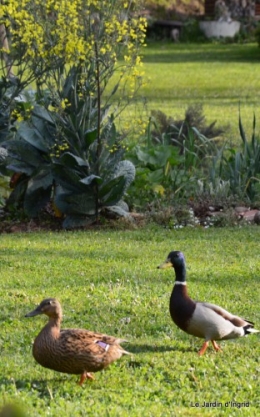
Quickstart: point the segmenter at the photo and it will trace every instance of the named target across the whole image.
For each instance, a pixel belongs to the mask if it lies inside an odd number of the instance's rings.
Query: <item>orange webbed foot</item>
[[[221,347],[213,340],[211,340],[213,346],[216,352],[217,350],[217,352],[220,351],[221,351]]]
[[[209,344],[209,342],[207,341],[205,341],[201,349],[199,350],[198,355],[201,356],[204,354]]]
[[[85,372],[81,375],[80,380],[78,383],[81,387],[82,385],[86,379],[95,380],[95,378],[92,374],[88,372]]]

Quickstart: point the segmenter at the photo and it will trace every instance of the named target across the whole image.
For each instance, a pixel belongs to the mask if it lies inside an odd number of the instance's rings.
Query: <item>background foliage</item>
[[[26,85],[25,75],[35,68],[25,48],[19,48],[32,66],[24,73],[21,65],[16,69],[22,83],[15,83],[15,79],[3,80],[2,138],[4,147],[9,149],[9,156],[2,161],[0,168],[3,176],[2,195],[6,190],[6,166],[10,174],[14,172],[20,176],[7,206],[15,213],[21,207],[29,217],[40,215],[48,202],[47,210],[62,218],[64,227],[84,226],[96,220],[109,209],[116,215],[128,216],[128,206],[143,210],[161,200],[163,205],[188,204],[203,194],[208,204],[218,204],[226,198],[226,204],[252,204],[259,207],[259,186],[257,152],[259,141],[256,121],[253,127],[253,140],[248,139],[254,114],[258,120],[257,97],[258,86],[257,67],[259,56],[257,45],[247,45],[213,43],[200,45],[164,43],[150,43],[144,51],[144,69],[151,79],[139,89],[143,80],[139,48],[144,42],[145,24],[143,18],[138,19],[130,3],[120,3],[125,13],[99,8],[89,1],[88,26],[84,26],[79,12],[81,5],[80,0],[67,12],[74,16],[80,41],[73,49],[68,36],[61,37],[57,31],[65,31],[65,23],[52,1],[46,3],[53,13],[49,25],[44,20],[43,5],[34,3],[50,41],[52,35],[57,57],[55,61],[42,38],[31,40],[35,54],[37,84],[35,93],[25,91],[17,97],[17,88]],[[25,40],[19,33],[20,22],[9,30],[17,43],[22,46]],[[145,109],[135,101],[131,102],[136,91],[145,104]],[[81,61],[82,45],[86,45],[87,61]],[[112,25],[104,23],[103,18],[110,18],[113,24],[116,15],[119,23]],[[13,0],[12,4],[18,14],[22,12],[20,6]],[[12,24],[10,10],[6,4],[4,11]],[[37,70],[49,62],[48,71],[44,73]],[[16,55],[10,49],[10,59],[18,63]],[[27,11],[34,6],[27,0]],[[10,140],[6,141],[6,132],[10,132]],[[28,12],[28,27],[32,24]],[[240,108],[242,121],[238,122]],[[131,19],[124,18],[130,12]],[[70,66],[63,63],[74,61]]]

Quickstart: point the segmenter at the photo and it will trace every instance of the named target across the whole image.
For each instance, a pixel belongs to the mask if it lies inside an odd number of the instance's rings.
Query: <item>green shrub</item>
[[[101,211],[105,209],[127,216],[126,207],[122,199],[136,172],[132,162],[124,160],[125,148],[115,126],[114,120],[131,100],[142,83],[140,48],[145,42],[146,21],[139,13],[141,5],[118,1],[87,2],[81,1],[60,3],[58,9],[54,3],[36,2],[29,0],[23,5],[22,18],[20,1],[0,4],[2,19],[0,23],[9,28],[6,40],[9,45],[0,66],[3,80],[11,88],[5,91],[8,103],[0,111],[0,144],[9,152],[2,168],[15,175],[14,188],[7,203],[9,208],[22,208],[29,217],[36,217],[49,202],[53,203],[55,213],[64,218],[63,227],[81,226],[98,220]],[[36,85],[36,93],[30,93],[24,89],[34,81]],[[10,133],[10,122],[14,118],[15,131]],[[15,75],[10,76],[11,67],[15,67]]]
[[[223,152],[221,158],[219,175],[224,179],[229,181],[231,193],[250,202],[253,202],[259,199],[260,187],[260,141],[256,134],[256,120],[254,115],[253,124],[253,129],[251,141],[247,139],[242,123],[240,114],[239,117],[239,123],[240,137],[242,142],[240,150],[232,147],[229,147],[226,152]]]
[[[259,202],[260,188],[260,142],[255,133],[256,125],[255,117],[253,124],[253,134],[250,142],[246,137],[240,116],[239,121],[240,137],[242,141],[241,149],[219,144],[217,134],[223,134],[224,129],[217,129],[214,124],[205,126],[203,117],[194,117],[191,122],[185,121],[176,123],[161,112],[153,112],[148,128],[146,141],[133,147],[128,156],[136,166],[137,172],[136,179],[130,188],[129,193],[130,198],[137,207],[149,206],[153,201],[160,200],[162,206],[178,202],[191,203],[193,208],[197,208],[197,212],[207,212],[209,205],[228,207],[235,204]],[[195,126],[196,120],[198,126],[212,138],[204,136]]]
[[[163,136],[167,135],[173,144],[179,143],[181,145],[191,129],[195,127],[201,134],[209,139],[214,139],[218,138],[228,131],[228,126],[224,126],[216,127],[217,121],[208,124],[205,116],[203,113],[203,106],[200,104],[195,104],[188,107],[185,113],[184,118],[177,120],[164,114],[161,110],[151,112],[153,123],[153,128],[151,131],[151,137],[156,142],[163,142]]]
[[[171,118],[167,118],[162,112],[153,112],[148,126],[146,139],[131,148],[131,150],[128,154],[129,159],[135,164],[137,172],[136,178],[129,190],[130,199],[132,199],[138,207],[143,206],[157,197],[164,198],[168,201],[171,199],[186,199],[195,194],[198,179],[207,177],[212,161],[212,157],[217,153],[217,144],[214,139],[208,139],[195,127],[190,125],[186,120],[175,124]],[[213,135],[215,131],[212,124],[210,129],[207,130]],[[199,126],[202,126],[203,118],[199,118]]]
[[[65,82],[61,94],[62,100],[69,101],[70,105],[62,113],[50,109],[49,103],[54,104],[51,93],[46,92],[40,97],[39,101],[44,103],[34,105],[29,118],[21,122],[14,137],[1,143],[8,153],[5,164],[9,171],[22,174],[8,200],[8,206],[22,207],[29,217],[36,217],[50,200],[65,218],[63,225],[67,228],[84,225],[96,220],[97,216],[103,208],[107,207],[111,210],[125,214],[120,202],[135,174],[135,169],[132,163],[123,159],[125,149],[118,134],[112,117],[107,119],[100,132],[101,147],[98,146],[97,115],[97,109],[90,96],[88,101],[81,98],[81,93],[77,88],[77,72],[72,69]],[[20,107],[27,107],[27,102],[19,103]],[[107,109],[103,108],[101,114],[103,119]]]
[[[180,35],[180,41],[185,42],[190,42],[194,43],[196,42],[200,43],[208,41],[207,40],[207,39],[201,30],[199,26],[199,20],[195,18],[190,18],[186,20],[185,19]]]

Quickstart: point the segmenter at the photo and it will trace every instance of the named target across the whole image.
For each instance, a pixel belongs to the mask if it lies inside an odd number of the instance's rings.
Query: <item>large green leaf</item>
[[[173,165],[177,164],[178,160],[177,152],[176,148],[171,145],[158,145],[153,147],[144,149],[138,146],[136,148],[136,153],[138,160],[149,166],[153,169],[165,166],[168,161]]]
[[[45,206],[50,200],[52,188],[51,184],[48,188],[38,187],[40,188],[34,188],[34,190],[30,192],[26,192],[25,194],[24,201],[24,208],[26,213],[31,217],[35,217],[38,215],[39,211],[43,209]]]
[[[86,185],[91,185],[94,181],[100,183],[102,182],[102,180],[100,176],[92,175],[90,175],[80,180],[80,182]]]
[[[9,156],[10,158],[15,160],[22,161],[26,164],[26,162],[29,166],[37,168],[40,165],[45,162],[39,151],[28,143],[23,140],[13,139],[12,140],[6,141],[4,145],[8,151]]]
[[[99,160],[99,164],[100,170],[105,176],[110,175],[114,170],[117,165],[122,159],[125,152],[125,150],[121,148],[114,152],[110,152],[111,149],[105,146],[104,146],[101,153]]]
[[[73,66],[70,69],[65,81],[63,88],[63,96],[67,98],[69,98],[72,93],[72,98],[74,98],[73,95],[74,97],[76,93],[75,88],[75,84],[76,84],[77,80],[77,67]],[[76,82],[75,82],[75,78],[76,80]]]
[[[45,121],[39,118],[32,116],[31,120],[32,124],[32,127],[37,131],[43,142],[48,150],[53,147],[56,142],[57,138],[57,132],[56,127],[52,124]]]
[[[79,174],[75,170],[66,168],[66,166],[58,164],[53,164],[52,169],[52,174],[58,185],[59,184],[60,185],[65,189],[69,191],[78,193],[81,192],[87,191],[89,187],[85,184],[81,182],[81,178]]]
[[[6,114],[1,112],[0,113],[0,143],[4,142],[7,138],[10,132],[9,129],[9,117],[7,112]]]
[[[1,147],[0,148],[0,172],[4,172],[5,174],[6,170],[6,164],[8,160],[8,152],[5,148]]]
[[[59,163],[71,168],[84,167],[88,169],[89,169],[89,162],[81,158],[70,152],[65,152],[61,157]]]
[[[27,175],[28,176],[32,175],[35,170],[35,168],[29,165],[22,161],[18,161],[14,160],[9,164],[8,163],[7,168],[11,171],[18,173],[23,173]]]
[[[51,112],[44,108],[43,106],[39,105],[35,105],[32,112],[32,115],[37,117],[38,119],[42,119],[43,121],[48,123],[54,125],[54,120]]]
[[[24,197],[26,191],[28,179],[26,178],[22,180],[15,186],[15,187],[11,193],[7,201],[7,207],[14,206],[19,206]]]
[[[124,176],[120,176],[113,179],[105,183],[99,190],[99,196],[102,206],[106,206],[115,205],[122,197],[124,193],[125,186],[126,180]]]
[[[18,135],[26,142],[27,142],[40,151],[47,153],[48,152],[48,148],[46,145],[46,143],[40,133],[34,128],[29,126],[27,122],[21,122],[20,127],[19,125]]]
[[[1,147],[0,148],[0,164],[4,162],[7,158],[8,156],[8,152],[5,148]]]
[[[128,211],[124,210],[121,206],[117,205],[112,205],[114,206],[108,206],[106,209],[110,212],[116,215],[116,216],[128,218],[129,220],[133,220],[133,219],[129,213]]]
[[[132,162],[131,162],[127,160],[123,160],[125,161],[120,161],[117,165],[113,173],[114,178],[115,177],[124,176],[125,180],[125,187],[124,191],[126,191],[126,190],[133,181],[135,177],[135,171],[136,173],[135,167]]]
[[[96,140],[97,136],[97,129],[95,128],[96,129],[91,129],[86,131],[85,134],[85,141],[87,148]]]
[[[52,189],[53,182],[53,178],[50,171],[46,169],[46,170],[42,169],[34,176],[29,179],[25,195],[24,202],[24,207],[27,214],[32,217],[35,217],[41,209],[43,209],[46,204],[50,201]]]
[[[55,198],[55,203],[59,210],[63,213],[67,215],[94,215],[95,213],[96,204],[95,199],[93,194],[87,193],[75,194],[77,193],[58,193]]]
[[[45,169],[41,169],[37,174],[30,178],[28,182],[27,193],[29,194],[40,188],[45,189],[49,188],[53,183],[53,176],[47,166]]]
[[[163,181],[164,175],[164,171],[161,167],[161,169],[153,170],[155,171],[150,171],[148,175],[147,176],[147,181],[151,184],[161,183]]]

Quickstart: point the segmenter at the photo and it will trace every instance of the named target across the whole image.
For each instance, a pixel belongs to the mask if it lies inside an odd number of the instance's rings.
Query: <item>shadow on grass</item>
[[[134,354],[141,353],[150,353],[148,352],[155,353],[176,352],[185,353],[190,352],[194,352],[194,348],[190,347],[184,348],[177,346],[172,347],[170,346],[157,346],[146,344],[132,344],[128,343],[127,346],[127,350],[132,353]]]
[[[27,379],[29,378],[19,379],[1,377],[0,380],[0,385],[4,385],[6,388],[11,387],[15,388],[15,390],[20,391],[36,391],[41,398],[46,397],[52,398],[52,393],[49,387],[50,381],[56,383],[60,385],[64,384],[65,380],[65,377],[55,377],[50,379],[52,380],[46,379]],[[79,379],[75,378],[75,386],[77,383]]]
[[[188,44],[172,45],[166,44],[164,48],[163,43],[159,48],[157,44],[152,44],[144,54],[143,61],[145,63],[172,63],[195,62],[219,62],[258,63],[260,58],[260,51],[256,44],[254,45],[244,45],[238,46],[233,44],[229,45],[216,45],[211,47],[207,44],[202,44],[192,45]]]

